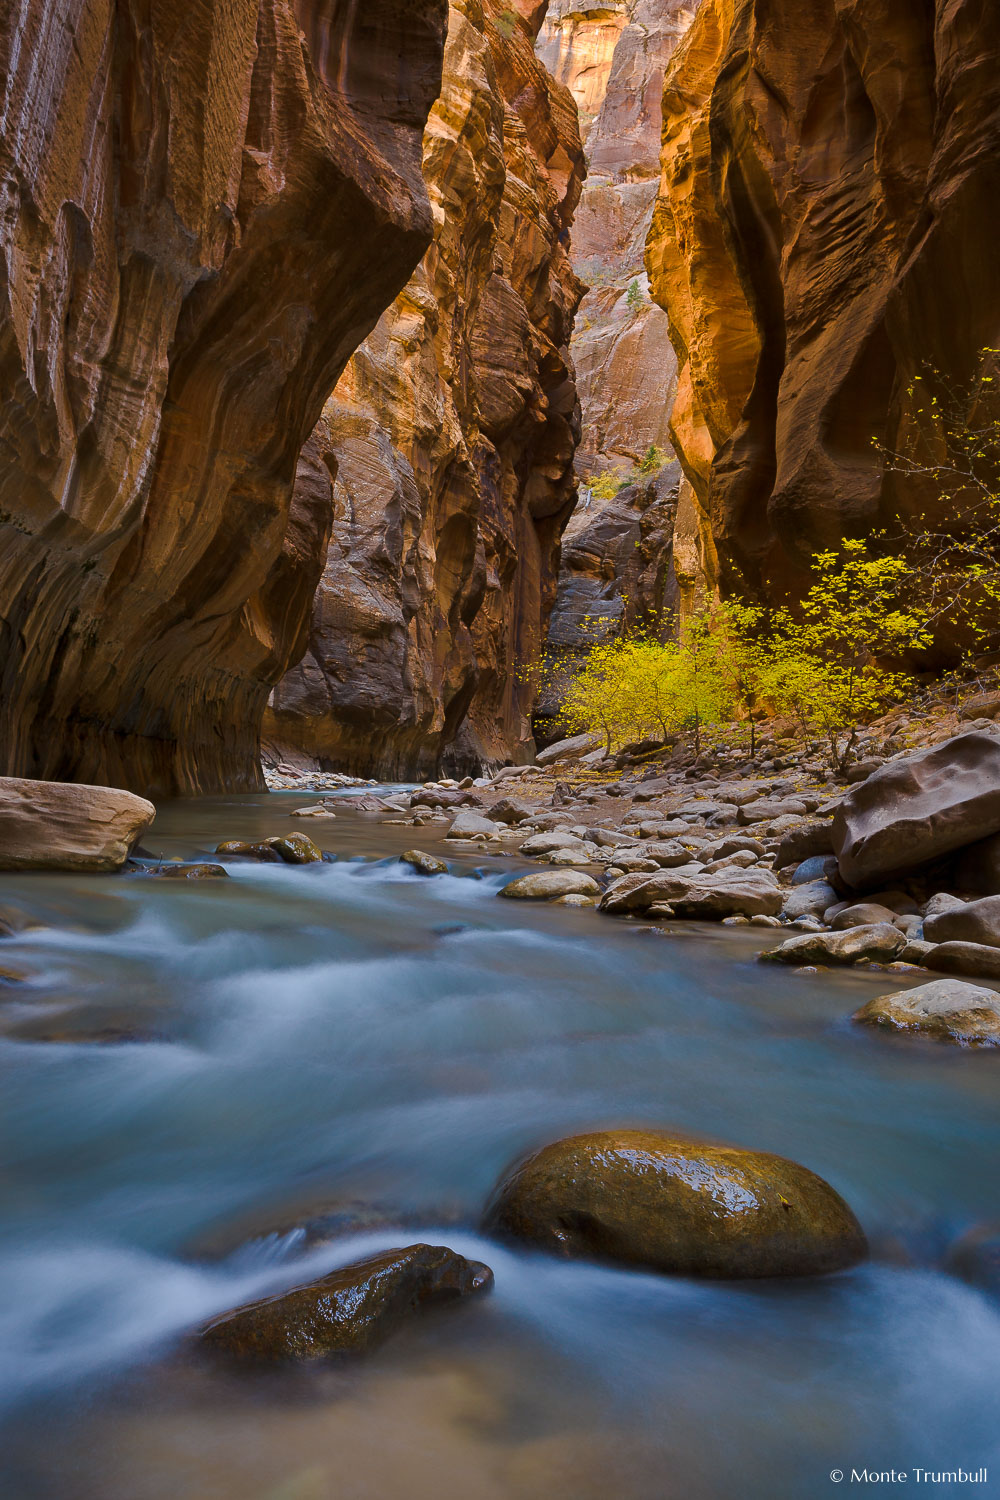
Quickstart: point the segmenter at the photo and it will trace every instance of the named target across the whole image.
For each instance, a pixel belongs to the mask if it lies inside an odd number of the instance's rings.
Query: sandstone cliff
[[[691,21],[697,0],[628,0],[611,6],[559,0],[550,9],[539,39],[539,55],[575,96],[584,125],[589,174],[574,224],[574,268],[591,287],[580,308],[572,349],[582,404],[583,434],[575,465],[580,478],[609,469],[627,470],[653,445],[666,449],[669,444],[669,415],[676,388],[676,363],[665,315],[649,297],[643,259],[659,178],[662,85],[666,64]]]
[[[492,0],[452,0],[443,90],[425,133],[423,164],[434,212],[434,243],[415,275],[353,358],[310,441],[313,464],[336,474],[333,541],[315,604],[307,655],[274,692],[264,731],[277,756],[303,755],[338,769],[397,777],[526,757],[530,749],[531,691],[518,669],[537,653],[554,591],[559,538],[573,501],[572,459],[580,431],[568,344],[580,288],[567,259],[568,230],[579,195],[584,163],[573,101],[534,58],[534,34],[545,6],[520,6],[524,20]]]
[[[886,481],[875,444],[902,447],[915,419],[911,380],[927,361],[954,382],[970,376],[980,350],[1000,335],[1000,280],[994,271],[1000,212],[1000,11],[972,0],[810,0],[706,0],[672,65],[664,93],[662,187],[647,251],[653,292],[669,314],[682,368],[673,422],[674,443],[697,497],[709,551],[717,546],[722,584],[780,597],[800,586],[815,548],[921,508],[929,497]]]
[[[257,729],[267,693],[300,642],[330,523],[328,479],[308,456],[293,513],[289,505],[300,451],[348,358],[407,279],[429,243],[432,227],[419,167],[423,126],[439,88],[446,0],[391,0],[361,7],[322,0],[166,0],[152,8],[138,0],[27,0],[0,13],[0,188],[3,220],[0,304],[0,772],[117,784],[161,793],[259,785]]]

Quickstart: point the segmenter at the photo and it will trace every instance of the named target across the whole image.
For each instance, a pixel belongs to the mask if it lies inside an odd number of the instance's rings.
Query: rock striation
[[[721,583],[775,599],[796,592],[816,547],[923,510],[928,496],[884,473],[876,442],[898,451],[915,428],[919,395],[911,392],[913,378],[928,363],[954,383],[971,376],[983,346],[995,344],[1000,322],[1000,285],[992,270],[1000,201],[1000,18],[995,7],[943,0],[882,0],[871,6],[848,0],[706,0],[672,62],[665,83],[661,188],[646,254],[653,295],[667,311],[681,367],[672,423],[674,445],[696,496],[709,557],[717,547]]]
[[[567,240],[583,177],[582,150],[574,101],[534,57],[534,37],[544,7],[527,7],[525,20],[490,0],[452,0],[442,95],[428,119],[422,164],[434,212],[434,243],[411,280],[351,362],[310,441],[314,470],[336,472],[333,541],[315,604],[307,654],[274,692],[265,732],[278,754],[302,753],[324,765],[388,776],[422,775],[442,765],[463,772],[489,762],[526,759],[531,749],[531,689],[517,669],[537,652],[553,594],[559,542],[573,499],[572,463],[580,420],[568,344],[581,289],[568,260]]]
[[[407,280],[431,239],[431,219],[420,171],[421,140],[428,111],[439,92],[447,0],[388,0],[375,8],[316,0],[166,0],[152,8],[135,0],[26,0],[0,14],[2,248],[0,298],[0,770],[19,775],[117,784],[162,793],[259,786],[258,727],[267,695],[300,646],[329,530],[329,481],[309,455],[292,503],[298,456],[350,355]]]

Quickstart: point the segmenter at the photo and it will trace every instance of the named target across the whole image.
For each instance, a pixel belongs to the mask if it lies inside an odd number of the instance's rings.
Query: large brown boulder
[[[364,1353],[385,1338],[419,1307],[451,1301],[491,1288],[493,1273],[483,1264],[471,1261],[446,1248],[419,1244],[387,1252],[337,1270],[315,1283],[232,1310],[209,1323],[201,1333],[201,1342],[211,1350],[235,1359],[261,1361],[309,1361],[341,1354]]]
[[[678,1274],[718,1278],[750,1278],[815,1274],[840,1270],[866,1257],[864,1233],[848,1206],[826,1182],[802,1166],[779,1156],[683,1139],[655,1131],[629,1130],[580,1135],[547,1146],[517,1165],[500,1186],[487,1213],[486,1228],[565,1257],[611,1260]]]
[[[0,778],[0,869],[111,872],[122,868],[133,846],[156,816],[153,804],[126,791],[109,788],[14,778]]]
[[[1000,738],[988,732],[972,732],[887,764],[846,795],[834,815],[833,840],[842,878],[854,889],[870,888],[892,876],[904,874],[1000,830]]]

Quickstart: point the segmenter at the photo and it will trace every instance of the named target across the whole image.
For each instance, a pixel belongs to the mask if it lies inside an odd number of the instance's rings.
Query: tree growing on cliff
[[[906,533],[897,540],[910,562],[914,588],[933,634],[959,644],[969,656],[1000,646],[1000,350],[983,348],[974,377],[964,384],[947,380],[935,367],[927,365],[907,387],[912,414],[899,450],[877,445],[900,492],[901,510],[913,495],[930,497],[929,508],[909,518]]]

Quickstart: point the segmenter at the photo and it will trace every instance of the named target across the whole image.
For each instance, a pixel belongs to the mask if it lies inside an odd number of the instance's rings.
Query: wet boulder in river
[[[401,862],[411,866],[419,875],[430,876],[447,873],[448,867],[444,860],[420,850],[412,849],[404,852],[401,857]]]
[[[776,1155],[682,1139],[651,1130],[622,1130],[571,1137],[545,1147],[518,1164],[500,1185],[486,1214],[486,1229],[560,1256],[606,1260],[675,1274],[726,1279],[808,1275],[836,1271],[857,1264],[868,1253],[864,1234],[849,1207],[827,1183],[806,1168]]]
[[[569,895],[598,896],[601,888],[593,878],[579,871],[554,869],[530,873],[512,881],[503,887],[498,894],[506,899],[527,900],[550,900]]]
[[[854,1014],[853,1021],[906,1033],[918,1034],[967,1046],[1000,1045],[1000,996],[997,992],[952,979],[941,979],[917,987],[880,996],[869,1002]]]
[[[885,922],[866,926],[856,927],[840,932],[814,932],[791,938],[775,949],[762,954],[761,958],[767,961],[800,965],[823,964],[849,964],[866,961],[889,961],[897,957],[907,943],[906,935],[893,925]]]
[[[261,862],[276,863],[282,862],[281,857],[277,850],[264,841],[255,843],[239,840],[227,840],[218,845],[215,852],[220,855],[225,856],[256,859]]]
[[[529,856],[543,856],[564,847],[579,851],[587,851],[587,843],[566,828],[532,834],[519,846],[521,852]]]
[[[287,835],[266,840],[267,845],[274,850],[285,863],[298,865],[322,862],[323,858],[322,852],[308,836],[300,832],[294,832]]]
[[[446,1248],[419,1244],[389,1251],[335,1271],[314,1283],[239,1308],[211,1321],[200,1334],[205,1348],[233,1359],[258,1362],[311,1361],[338,1355],[364,1353],[378,1344],[417,1309],[488,1291],[494,1279],[487,1266],[467,1259]]]
[[[1000,736],[987,732],[971,732],[884,765],[846,795],[834,816],[833,839],[842,878],[854,889],[870,889],[890,876],[900,875],[1000,831]]]
[[[0,870],[50,870],[103,873],[121,870],[136,842],[153,821],[156,808],[149,802],[125,790],[0,776]]]

